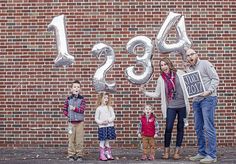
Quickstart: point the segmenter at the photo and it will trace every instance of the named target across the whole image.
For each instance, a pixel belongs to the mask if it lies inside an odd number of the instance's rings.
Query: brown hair
[[[102,103],[103,96],[108,95],[108,102],[107,106],[110,106],[111,104],[112,99],[111,98],[110,94],[106,92],[102,92],[104,93],[99,93],[97,101],[97,107],[101,105]]]
[[[165,62],[168,66],[170,70],[171,71],[176,72],[177,70],[174,66],[170,59],[166,57],[161,59],[160,58],[159,65],[161,73],[163,72],[161,68],[161,61]]]
[[[81,87],[81,84],[79,80],[75,80],[72,82],[72,87],[73,85],[73,84],[78,83],[76,84],[80,84]]]

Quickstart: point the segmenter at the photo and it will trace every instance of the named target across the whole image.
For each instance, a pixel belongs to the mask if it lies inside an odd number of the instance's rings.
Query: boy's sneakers
[[[200,160],[205,158],[206,157],[200,154],[196,154],[198,155],[188,158],[192,161],[200,161]]]
[[[83,158],[79,156],[69,156],[68,159],[70,161],[83,161]]]
[[[81,161],[79,162],[83,161],[83,158],[79,156],[76,158],[76,161]]]
[[[217,158],[213,158],[207,155],[205,158],[200,160],[200,163],[207,164],[213,163],[217,162]]]

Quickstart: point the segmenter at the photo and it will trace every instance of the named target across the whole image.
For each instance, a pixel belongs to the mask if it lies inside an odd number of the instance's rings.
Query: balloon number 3
[[[126,69],[125,74],[128,80],[133,83],[136,84],[143,84],[147,82],[151,77],[153,72],[153,66],[151,61],[152,59],[152,54],[153,48],[152,41],[148,38],[145,36],[139,36],[132,38],[127,44],[127,48],[126,46],[127,51],[131,54],[131,53],[135,54],[135,50],[137,46],[141,46],[144,47],[144,52],[143,56],[136,56],[136,60],[138,64],[141,64],[144,68],[144,72],[141,74],[136,74],[134,70],[134,66],[131,66]]]
[[[64,15],[59,15],[61,16],[54,17],[52,21],[48,26],[48,29],[51,31],[55,30],[56,42],[58,54],[55,60],[54,59],[55,66],[65,66],[65,67],[70,65],[74,63],[75,60],[73,56],[69,54],[68,49],[67,39],[65,25],[65,20]]]

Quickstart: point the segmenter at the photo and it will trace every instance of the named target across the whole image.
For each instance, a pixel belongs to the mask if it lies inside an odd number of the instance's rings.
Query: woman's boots
[[[162,159],[169,159],[170,153],[170,148],[169,147],[165,147],[164,150],[164,152],[162,156]]]
[[[178,147],[176,147],[175,152],[173,158],[174,160],[178,160],[181,159],[180,152],[180,148]]]
[[[170,157],[170,148],[169,147],[165,147],[164,149],[164,153],[163,154],[162,159],[169,159]],[[180,153],[180,149],[178,146],[175,150],[173,157],[174,160],[178,160],[181,159]]]

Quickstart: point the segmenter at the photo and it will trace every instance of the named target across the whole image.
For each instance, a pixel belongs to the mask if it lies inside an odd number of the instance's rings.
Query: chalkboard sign
[[[200,73],[199,71],[192,71],[194,72],[187,73],[183,75],[182,74],[182,79],[183,79],[186,92],[187,92],[188,98],[194,97],[199,95],[205,91],[205,89],[201,78]]]

